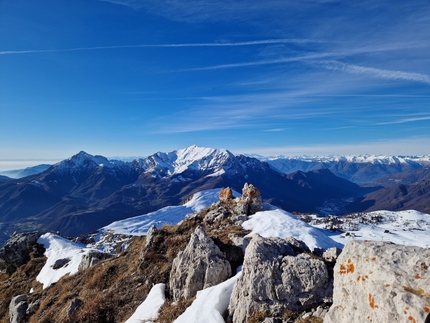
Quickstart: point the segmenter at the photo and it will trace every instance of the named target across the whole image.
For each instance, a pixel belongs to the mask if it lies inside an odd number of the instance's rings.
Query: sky
[[[407,1],[297,0],[217,0],[40,0],[36,1],[0,0],[0,170],[63,160],[81,151],[110,157],[147,156],[159,151],[168,152],[195,144],[203,147],[224,148],[234,153],[293,156],[298,155],[365,154],[430,155],[430,4],[428,0]]]

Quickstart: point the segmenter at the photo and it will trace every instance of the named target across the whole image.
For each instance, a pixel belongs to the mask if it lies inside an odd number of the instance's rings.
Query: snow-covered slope
[[[220,189],[213,189],[204,191],[194,194],[190,201],[189,201],[183,205],[177,206],[169,206],[153,212],[119,221],[114,222],[111,224],[100,229],[101,234],[111,232],[116,234],[131,235],[145,235],[153,225],[159,228],[165,224],[176,224],[184,220],[187,215],[190,214],[196,213],[211,205],[219,200]],[[240,195],[236,192],[234,192],[235,197]]]
[[[231,278],[217,285],[205,289],[198,292],[195,300],[190,307],[187,308],[185,312],[174,321],[174,323],[186,323],[195,322],[216,323],[221,323],[225,322],[222,316],[228,306],[235,282],[236,282],[242,273],[240,272]]]
[[[59,279],[67,274],[73,274],[78,272],[78,268],[84,254],[88,253],[91,249],[79,244],[74,243],[57,235],[51,233],[47,233],[38,238],[38,243],[43,245],[46,249],[45,254],[47,261],[42,269],[36,279],[43,284],[43,288],[47,288],[52,284],[58,281]],[[61,266],[59,261],[63,260],[63,265]],[[56,268],[56,264],[61,267]]]
[[[142,302],[131,317],[123,323],[143,323],[152,322],[158,318],[158,313],[161,307],[165,301],[165,284],[160,283],[153,286],[150,292],[146,298],[144,302]]]
[[[325,229],[326,234],[330,235],[332,239],[344,245],[351,240],[363,240],[390,241],[397,244],[411,245],[430,248],[430,215],[413,210],[393,212],[391,211],[378,211],[366,213],[359,213],[337,218],[336,217],[324,218],[316,218],[310,223],[315,227]],[[337,229],[335,232],[329,229]]]
[[[327,249],[333,247],[341,248],[342,245],[334,241],[327,235],[325,231],[318,228],[314,228],[290,213],[278,208],[273,208],[266,211],[258,212],[250,217],[250,219],[242,224],[244,229],[253,231],[247,236],[251,236],[258,234],[263,237],[275,237],[286,238],[291,236],[306,243],[307,246],[312,250],[316,248],[320,248]]]

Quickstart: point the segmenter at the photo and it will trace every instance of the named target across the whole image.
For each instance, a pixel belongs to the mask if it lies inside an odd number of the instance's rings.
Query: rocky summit
[[[375,241],[351,241],[343,248],[311,248],[304,242],[292,236],[280,237],[259,235],[243,229],[242,224],[254,217],[265,215],[264,210],[271,207],[262,203],[260,191],[251,184],[244,184],[241,197],[236,197],[230,187],[220,190],[218,201],[196,213],[191,213],[177,225],[152,226],[145,236],[121,235],[106,231],[97,232],[71,241],[50,233],[15,234],[0,251],[0,263],[3,270],[0,274],[0,322],[24,323],[75,322],[167,323],[172,322],[286,323],[415,322],[428,322],[430,318],[430,249]]]

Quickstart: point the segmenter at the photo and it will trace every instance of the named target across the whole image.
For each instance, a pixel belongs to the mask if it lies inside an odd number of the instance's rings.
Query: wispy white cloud
[[[105,46],[81,47],[61,49],[42,49],[20,50],[0,51],[0,55],[24,54],[39,53],[64,52],[98,50],[121,49],[146,48],[166,48],[197,47],[230,47],[249,46],[253,46],[275,44],[298,43],[322,43],[327,41],[322,40],[302,39],[268,39],[264,40],[233,42],[189,43],[154,44],[145,44],[127,45]]]
[[[283,132],[287,129],[285,128],[274,128],[272,129],[267,129],[263,131],[265,132]]]
[[[411,72],[395,71],[343,63],[335,60],[323,60],[329,58],[352,57],[357,55],[379,53],[389,51],[395,51],[402,47],[415,48],[428,46],[423,44],[417,44],[413,43],[399,43],[386,45],[368,46],[336,50],[325,52],[319,52],[289,57],[284,57],[276,59],[269,59],[254,61],[233,63],[181,69],[172,72],[203,71],[225,69],[259,66],[281,64],[296,62],[304,62],[323,67],[330,70],[340,71],[351,74],[363,74],[378,78],[397,80],[403,80],[419,82],[430,84],[430,76],[426,74],[415,73]]]
[[[398,124],[409,123],[413,122],[430,120],[430,116],[422,116],[424,117],[419,117],[405,118],[392,121],[385,122],[375,123],[375,125],[385,125]]]
[[[387,79],[392,80],[402,80],[420,82],[430,84],[430,76],[425,74],[416,73],[410,72],[397,71],[381,69],[377,68],[360,66],[351,64],[348,64],[332,60],[327,61],[321,61],[317,63],[326,69],[340,71],[353,74],[362,74],[377,78]]]

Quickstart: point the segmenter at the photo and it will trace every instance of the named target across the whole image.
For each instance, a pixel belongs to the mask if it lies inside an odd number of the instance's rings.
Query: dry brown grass
[[[159,322],[167,323],[172,321],[182,313],[191,304],[192,300],[186,300],[173,303],[169,296],[168,283],[173,260],[180,251],[184,250],[197,226],[202,226],[222,250],[233,245],[228,235],[244,236],[246,232],[239,226],[232,225],[230,218],[214,223],[204,223],[204,217],[208,210],[177,225],[167,225],[158,230],[153,239],[153,244],[147,251],[142,260],[140,254],[145,245],[146,237],[134,237],[126,251],[122,252],[116,257],[102,261],[94,266],[71,276],[64,277],[43,291],[41,284],[35,282],[35,277],[45,263],[44,258],[33,258],[27,265],[23,266],[14,274],[13,283],[10,287],[6,286],[11,278],[5,274],[0,274],[0,289],[4,295],[0,295],[0,317],[4,318],[0,323],[8,323],[7,312],[11,297],[23,293],[27,294],[32,286],[35,291],[30,297],[30,302],[37,299],[41,300],[39,308],[29,319],[29,323],[81,323],[124,322],[147,296],[151,287],[158,283],[165,283],[167,287],[167,300],[161,311]],[[81,308],[71,317],[67,317],[67,310],[73,298],[78,298],[84,302]]]
[[[281,317],[284,322],[295,322],[296,320],[300,315],[300,313],[299,312],[288,309],[285,309],[282,313]]]
[[[157,320],[154,322],[161,323],[171,323],[183,313],[184,313],[186,309],[190,306],[195,299],[196,298],[192,298],[190,299],[184,300],[180,300],[176,302],[171,301],[166,301],[162,306],[160,309],[159,316]]]
[[[249,317],[246,323],[260,323],[264,321],[264,319],[268,317],[268,312],[264,310],[260,310],[253,312]]]
[[[42,289],[42,285],[36,282],[35,279],[37,275],[45,264],[46,259],[43,255],[44,249],[39,246],[39,247],[30,254],[30,261],[16,270],[16,272],[11,275],[5,273],[1,273],[0,278],[0,323],[9,323],[9,314],[8,312],[11,299],[15,296],[29,293],[31,288],[33,288],[37,291]]]
[[[135,237],[132,241],[132,246],[117,257],[103,261],[88,269],[71,276],[64,277],[55,284],[33,296],[42,298],[39,310],[29,319],[29,323],[45,323],[62,322],[67,323],[90,322],[94,323],[111,322],[121,322],[126,320],[146,297],[150,289],[144,282],[145,278],[137,273],[139,254],[146,240],[142,237]],[[83,305],[72,317],[68,318],[66,312],[73,298],[78,298],[83,301]]]

